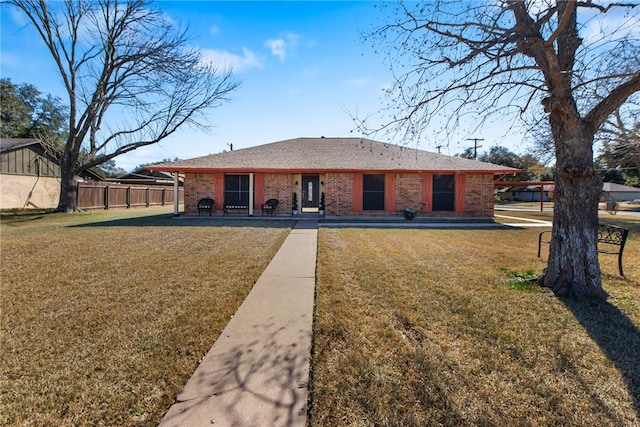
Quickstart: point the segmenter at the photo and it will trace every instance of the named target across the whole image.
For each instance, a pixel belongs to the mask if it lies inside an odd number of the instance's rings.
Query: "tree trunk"
[[[75,177],[75,172],[74,168],[75,162],[70,159],[73,157],[66,153],[62,158],[60,163],[61,169],[61,177],[59,202],[55,212],[62,212],[69,213],[78,211],[77,194],[77,183]]]
[[[547,268],[540,280],[541,285],[551,288],[556,295],[566,297],[604,299],[609,297],[602,287],[597,248],[598,204],[601,192],[601,181],[595,170],[592,151],[593,137],[580,125],[572,126],[566,122],[556,126],[551,121],[556,143],[556,176],[554,218],[551,243]]]

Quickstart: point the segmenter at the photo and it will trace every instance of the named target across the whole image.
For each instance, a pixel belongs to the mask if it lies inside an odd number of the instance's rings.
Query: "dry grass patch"
[[[322,229],[319,238],[319,257],[313,363],[311,422],[312,426],[339,425],[361,426],[382,425],[632,425],[640,424],[640,263],[629,261],[640,259],[640,236],[633,233],[625,251],[627,279],[618,278],[615,257],[602,257],[605,286],[611,297],[609,305],[562,302],[546,289],[509,287],[515,276],[541,271],[545,262],[536,258],[538,230],[432,230]]]
[[[214,220],[172,220],[165,209],[160,216],[146,216],[160,211],[154,209],[71,215],[50,215],[3,218],[1,264],[2,283],[1,348],[0,374],[1,380],[0,425],[156,425],[162,416],[253,285],[288,233],[291,222],[252,222],[236,227]]]

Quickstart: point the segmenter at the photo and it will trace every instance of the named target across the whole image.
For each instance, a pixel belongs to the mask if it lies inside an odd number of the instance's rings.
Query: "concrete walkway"
[[[307,419],[307,405],[315,283],[317,240],[317,220],[299,220],[296,225],[237,311],[196,370],[173,405],[160,423],[161,427],[176,426],[305,426]]]

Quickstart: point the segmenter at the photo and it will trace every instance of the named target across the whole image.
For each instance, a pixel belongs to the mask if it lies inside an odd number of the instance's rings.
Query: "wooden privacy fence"
[[[101,209],[142,207],[157,206],[174,203],[174,188],[171,186],[140,186],[116,184],[110,184],[108,185],[100,184],[78,183],[78,207],[84,209]],[[179,201],[183,201],[183,188],[179,188]]]

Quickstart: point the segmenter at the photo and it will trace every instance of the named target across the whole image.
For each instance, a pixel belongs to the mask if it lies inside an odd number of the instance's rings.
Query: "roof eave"
[[[151,171],[175,172],[184,173],[282,173],[301,174],[320,173],[343,173],[366,172],[391,173],[438,173],[442,174],[447,173],[484,174],[503,175],[515,174],[522,171],[519,169],[512,169],[508,170],[500,169],[403,169],[377,169],[373,168],[369,169],[337,168],[241,168],[192,167],[164,165],[151,165],[144,168]]]
[[[9,140],[25,140],[23,141],[12,145],[6,146],[0,146],[0,153],[8,152],[22,148],[28,147],[34,145],[42,145],[42,141],[38,139],[24,138],[2,138]]]

